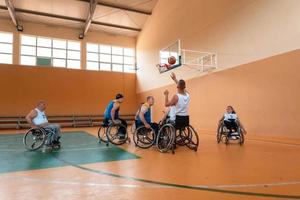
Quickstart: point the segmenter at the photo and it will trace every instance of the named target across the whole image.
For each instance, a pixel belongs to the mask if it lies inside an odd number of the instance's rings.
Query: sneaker
[[[235,140],[238,138],[235,136],[231,136],[230,139]]]

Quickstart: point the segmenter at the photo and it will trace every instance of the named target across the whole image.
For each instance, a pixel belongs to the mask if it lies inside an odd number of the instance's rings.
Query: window
[[[12,64],[13,60],[13,34],[11,33],[4,32],[0,32],[0,63],[8,64]]]
[[[50,66],[67,68],[80,69],[80,60],[81,56],[80,47],[80,42],[73,41],[60,39],[54,39],[50,38],[40,37],[25,35],[21,35],[21,65],[33,65]]]
[[[86,50],[87,50],[86,57],[86,61],[87,59],[86,65],[88,70],[94,70],[111,71],[122,72],[135,73],[135,53],[134,49],[130,48],[115,47],[113,46],[87,43]]]

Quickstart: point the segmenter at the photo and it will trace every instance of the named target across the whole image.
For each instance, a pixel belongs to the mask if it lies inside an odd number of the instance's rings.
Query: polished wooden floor
[[[174,200],[193,199],[300,199],[300,140],[294,140],[267,138],[260,138],[249,135],[244,146],[234,144],[226,146],[225,144],[217,144],[213,134],[200,131],[200,145],[197,153],[184,147],[177,148],[175,155],[168,153],[164,154],[160,153],[154,148],[145,150],[136,148],[133,144],[125,144],[120,148],[140,158],[93,163],[81,165],[68,162],[65,166],[5,173],[0,173],[0,200],[28,199],[32,200],[39,199],[68,199],[72,200],[83,199],[109,199],[148,200],[170,199]],[[81,128],[79,129],[67,129],[63,131],[85,131],[93,135],[97,135],[97,128]],[[16,133],[21,131],[1,131],[1,133]]]

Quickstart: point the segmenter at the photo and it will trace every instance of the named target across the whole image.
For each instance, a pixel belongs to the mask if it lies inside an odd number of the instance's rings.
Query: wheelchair
[[[143,125],[138,127],[137,127],[133,134],[133,138],[135,145],[136,146],[141,147],[139,148],[145,149],[149,148],[154,145],[154,144],[156,140],[156,134],[154,129],[152,128],[147,128]]]
[[[186,146],[192,150],[197,151],[199,144],[199,138],[197,133],[191,125],[189,125],[183,128],[178,130],[174,127],[174,123],[169,122],[167,121],[166,123],[161,126],[159,131],[158,134],[156,144],[159,151],[164,153],[170,151],[168,150],[172,150],[173,155],[175,153],[174,149],[176,144],[177,145],[182,146]]]
[[[174,144],[176,135],[176,131],[174,125],[173,127],[173,123],[169,121],[164,121],[166,122],[161,123],[160,122],[161,126],[158,133],[156,140],[156,144],[157,148],[160,152],[165,153],[172,149],[172,151],[173,155],[175,153],[174,148]]]
[[[128,133],[126,127],[120,123],[121,124],[114,124],[110,122],[108,123],[102,122],[98,130],[98,142],[101,143],[105,143],[107,147],[108,146],[110,142],[111,143],[115,145],[121,145],[127,142],[127,140],[130,144],[130,138],[128,137]],[[119,131],[122,127],[126,132],[124,136],[125,137],[121,137],[119,133]]]
[[[230,131],[225,125],[224,121],[222,121],[222,122],[219,126],[217,132],[217,143],[224,142],[227,146],[231,140],[237,140],[241,146],[242,145],[244,144],[244,135],[243,131],[238,122],[236,122],[237,124],[237,131],[236,129],[237,135],[235,135],[231,134],[231,136],[236,136],[235,139],[229,136],[230,132]]]
[[[52,130],[40,127],[38,128],[32,128],[28,130],[25,134],[23,138],[23,143],[26,149],[30,150],[31,151],[37,150],[43,146],[46,142],[48,138],[49,135],[53,135],[54,133]],[[59,144],[54,144],[56,145],[51,144],[51,147],[55,149],[58,149],[62,146]]]

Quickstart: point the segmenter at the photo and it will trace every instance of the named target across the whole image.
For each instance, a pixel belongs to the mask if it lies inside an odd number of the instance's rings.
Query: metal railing
[[[60,125],[62,127],[88,127],[99,126],[105,117],[102,115],[50,115],[52,116],[47,116],[49,122],[52,123],[56,123]],[[25,116],[0,116],[0,129],[22,129],[29,128],[30,126],[27,122],[25,118]],[[125,115],[121,115],[120,118],[125,119],[128,123],[129,124],[133,124],[135,115],[133,114],[127,114]]]

